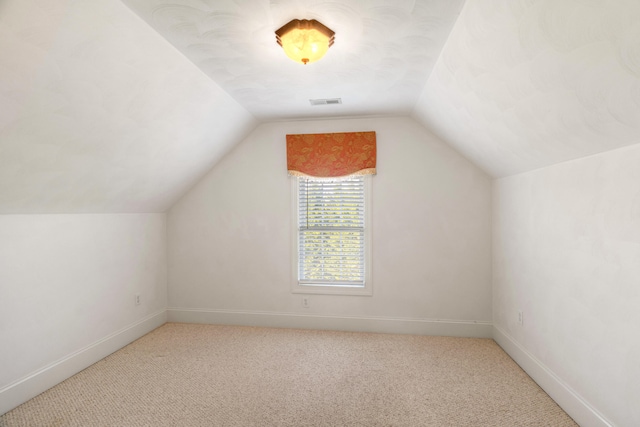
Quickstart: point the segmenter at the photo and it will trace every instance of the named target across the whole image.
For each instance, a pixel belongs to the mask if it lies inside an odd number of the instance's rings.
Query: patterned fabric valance
[[[319,134],[295,134],[286,136],[287,148],[287,162],[288,174],[296,176],[327,177],[342,177],[352,175],[368,175],[376,173],[376,134],[373,130],[366,132],[329,133]]]

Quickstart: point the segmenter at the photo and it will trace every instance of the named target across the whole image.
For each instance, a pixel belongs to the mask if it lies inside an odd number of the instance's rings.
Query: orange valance
[[[302,134],[286,135],[287,151],[287,167],[289,175],[320,177],[342,177],[352,175],[367,175],[376,173],[376,133],[373,131],[363,132],[329,133],[317,134]]]

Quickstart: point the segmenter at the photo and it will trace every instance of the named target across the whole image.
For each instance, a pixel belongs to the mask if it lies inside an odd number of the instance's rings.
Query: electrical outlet
[[[518,310],[518,324],[521,326],[523,326],[523,314],[522,310]]]
[[[305,308],[309,308],[310,304],[309,303],[309,298],[307,297],[303,297],[302,300],[302,306]]]
[[[140,305],[141,300],[140,295],[141,294],[135,294],[134,301],[136,306]]]

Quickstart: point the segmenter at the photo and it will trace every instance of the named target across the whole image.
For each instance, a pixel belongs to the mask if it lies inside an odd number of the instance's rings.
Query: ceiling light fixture
[[[284,50],[287,56],[293,60],[300,63],[305,64],[319,60],[325,55],[329,47],[333,45],[335,32],[316,20],[302,20],[294,19],[276,31],[276,38],[277,42]]]

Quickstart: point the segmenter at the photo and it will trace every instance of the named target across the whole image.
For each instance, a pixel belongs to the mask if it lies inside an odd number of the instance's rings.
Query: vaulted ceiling
[[[468,0],[451,34],[416,106],[414,116],[471,160],[496,177],[518,173],[640,142],[640,0]]]
[[[118,0],[79,1],[69,0],[4,0],[0,7],[0,213],[160,212],[165,210],[190,187],[229,149],[254,127],[255,119],[228,94],[189,62]]]
[[[69,0],[4,0],[0,2],[0,213],[107,212],[162,212],[169,207],[228,151],[261,121],[354,116],[410,115],[496,178],[640,142],[640,3],[636,0],[372,0],[99,0],[88,2]],[[322,61],[304,66],[290,61],[275,42],[274,30],[294,18],[315,18],[336,31],[336,42]],[[308,99],[342,97],[342,105],[311,106]]]
[[[142,18],[256,117],[261,120],[279,120],[291,118],[366,115],[406,115],[410,114],[459,14],[464,0],[350,0],[342,1],[294,0],[123,0]],[[321,61],[304,65],[289,60],[275,40],[275,30],[296,18],[318,20],[336,32],[335,43]],[[309,100],[319,98],[342,98],[343,105],[311,107]]]

